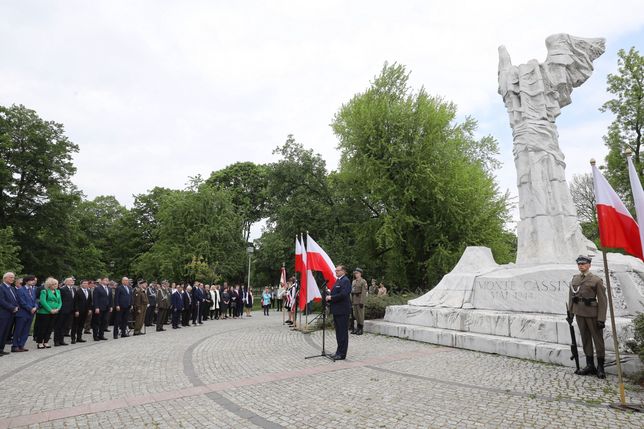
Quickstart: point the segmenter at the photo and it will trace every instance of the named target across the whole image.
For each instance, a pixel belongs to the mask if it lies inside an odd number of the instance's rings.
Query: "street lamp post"
[[[254,247],[251,245],[249,245],[246,250],[248,254],[248,289],[250,292],[250,286],[251,268],[251,255],[252,255],[254,251]]]

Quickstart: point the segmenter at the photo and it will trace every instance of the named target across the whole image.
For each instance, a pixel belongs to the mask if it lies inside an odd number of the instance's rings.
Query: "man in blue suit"
[[[92,299],[93,316],[91,321],[94,341],[107,340],[104,335],[104,331],[109,313],[111,310],[111,291],[109,287],[109,278],[105,277],[95,287],[93,292]]]
[[[116,312],[114,326],[113,338],[117,340],[119,328],[121,332],[121,337],[128,337],[127,330],[127,325],[133,300],[132,299],[132,291],[129,286],[129,280],[127,277],[123,277],[120,285],[118,285],[115,292],[114,303]]]
[[[182,313],[183,307],[183,298],[181,290],[181,286],[176,287],[178,288],[172,290],[171,295],[172,320],[172,329],[180,329],[179,323],[180,317]]]
[[[19,306],[17,298],[16,290],[11,286],[15,280],[15,274],[11,272],[8,272],[3,275],[3,282],[0,286],[0,357],[10,353],[4,351],[5,344],[10,328],[14,321],[15,315],[19,310]]]
[[[37,310],[35,295],[35,285],[37,281],[36,277],[32,275],[28,275],[23,278],[24,285],[16,290],[18,302],[20,308],[16,314],[16,319],[14,335],[12,346],[12,352],[25,352],[29,350],[24,347],[29,335],[29,330],[34,316]]]
[[[201,289],[201,285],[197,282],[195,282],[193,287],[192,311],[192,325],[196,325],[198,323],[200,326],[202,323],[202,308],[204,297],[203,290]]]
[[[351,290],[351,281],[347,276],[346,268],[342,265],[336,267],[335,272],[337,279],[331,291],[325,299],[330,303],[330,311],[333,315],[337,345],[336,353],[330,356],[333,360],[345,360],[348,347],[348,322],[351,311],[351,302],[350,298]]]

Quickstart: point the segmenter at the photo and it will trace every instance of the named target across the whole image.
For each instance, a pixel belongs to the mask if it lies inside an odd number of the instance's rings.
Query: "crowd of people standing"
[[[12,352],[24,352],[33,325],[33,338],[38,349],[51,348],[50,342],[53,335],[53,346],[67,346],[66,337],[72,344],[86,342],[83,334],[91,334],[94,341],[107,341],[105,334],[111,331],[113,339],[144,334],[147,327],[155,327],[157,332],[165,331],[168,324],[174,329],[202,325],[204,321],[213,320],[240,319],[245,316],[250,318],[255,299],[252,289],[238,284],[233,286],[227,283],[210,285],[199,282],[191,284],[180,284],[163,281],[159,283],[140,280],[134,284],[126,276],[118,283],[105,277],[94,280],[83,280],[76,286],[74,277],[69,277],[60,282],[51,276],[39,285],[36,277],[28,275],[17,279],[13,272],[4,273],[0,290],[0,356],[7,354],[4,350],[5,343],[9,342]],[[293,325],[299,287],[292,276],[284,286],[266,287],[259,296],[264,316],[268,316],[270,309],[288,314],[286,325]],[[373,279],[367,293],[382,296],[388,292],[383,284],[378,286]],[[352,313],[361,314],[362,307],[356,307]],[[358,323],[361,332],[362,321],[360,316]]]
[[[197,281],[192,284],[179,284],[163,281],[159,283],[140,280],[134,284],[126,276],[118,283],[106,277],[95,280],[82,280],[77,286],[73,277],[66,278],[61,282],[49,276],[40,286],[34,276],[16,277],[13,272],[4,273],[0,290],[0,357],[9,353],[4,351],[5,342],[10,339],[11,352],[27,352],[26,346],[33,324],[33,338],[38,349],[50,348],[51,336],[55,347],[68,345],[66,337],[72,344],[86,342],[83,334],[91,334],[94,341],[107,341],[105,334],[111,331],[113,339],[144,334],[147,327],[155,327],[158,332],[166,330],[164,326],[169,325],[174,329],[200,325],[209,320],[240,319],[244,316],[250,317],[254,302],[253,290],[246,286],[222,284],[209,285]],[[281,306],[274,295],[266,287],[260,299],[266,316],[270,307]]]

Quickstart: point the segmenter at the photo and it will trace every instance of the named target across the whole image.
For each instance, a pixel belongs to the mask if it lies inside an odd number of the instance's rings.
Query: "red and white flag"
[[[335,266],[327,254],[307,233],[307,251],[308,269],[321,272],[327,283],[327,288],[331,289],[336,281],[335,270]]]
[[[295,244],[295,271],[298,272],[302,273],[304,271],[303,258],[302,260],[303,251],[303,247],[300,242],[299,238],[296,235]]]
[[[305,272],[302,276],[303,279],[300,290],[299,308],[303,310],[310,301],[321,301],[321,295],[317,283],[309,266],[308,267],[306,247],[304,246],[302,258]]]
[[[641,259],[644,259],[643,255],[642,244],[640,237],[640,229],[637,223],[630,214],[617,194],[602,175],[597,167],[593,164],[592,168],[594,183],[594,187],[601,245],[608,248],[618,248],[623,249],[628,253]]]
[[[631,157],[629,155],[628,162],[629,176],[635,208],[638,223],[644,223],[644,191],[643,189]],[[640,241],[643,248],[642,252],[644,255],[644,228],[640,228],[639,231]]]
[[[306,268],[306,251],[299,238],[300,237],[296,237],[295,264],[295,271],[300,273],[300,277],[299,294],[298,302],[300,307],[302,302],[306,297],[307,279]]]

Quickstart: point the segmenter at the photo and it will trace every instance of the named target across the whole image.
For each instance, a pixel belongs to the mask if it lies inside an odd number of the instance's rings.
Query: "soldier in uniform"
[[[579,256],[576,260],[580,274],[574,275],[570,285],[568,306],[570,313],[575,315],[581,336],[584,353],[586,357],[586,366],[577,373],[583,375],[595,374],[600,378],[605,378],[604,364],[605,354],[603,331],[605,324],[607,309],[607,295],[602,279],[590,272],[591,259],[585,256]],[[597,356],[597,368],[594,363],[593,343]]]
[[[169,283],[164,280],[160,288],[157,293],[156,305],[158,313],[157,312],[156,332],[165,331],[164,327],[163,327],[166,321],[170,307],[170,292],[168,288]]]
[[[142,335],[141,330],[144,324],[145,317],[149,302],[147,294],[147,282],[144,280],[139,280],[137,286],[133,292],[133,299],[134,319],[135,317],[134,326],[134,335]]]
[[[362,278],[363,270],[360,268],[356,268],[353,273],[355,278],[352,283],[351,292],[352,311],[353,313],[354,319],[357,323],[357,329],[352,329],[351,334],[361,335],[363,334],[364,316],[364,305],[366,302],[366,298],[368,286],[366,280]]]

